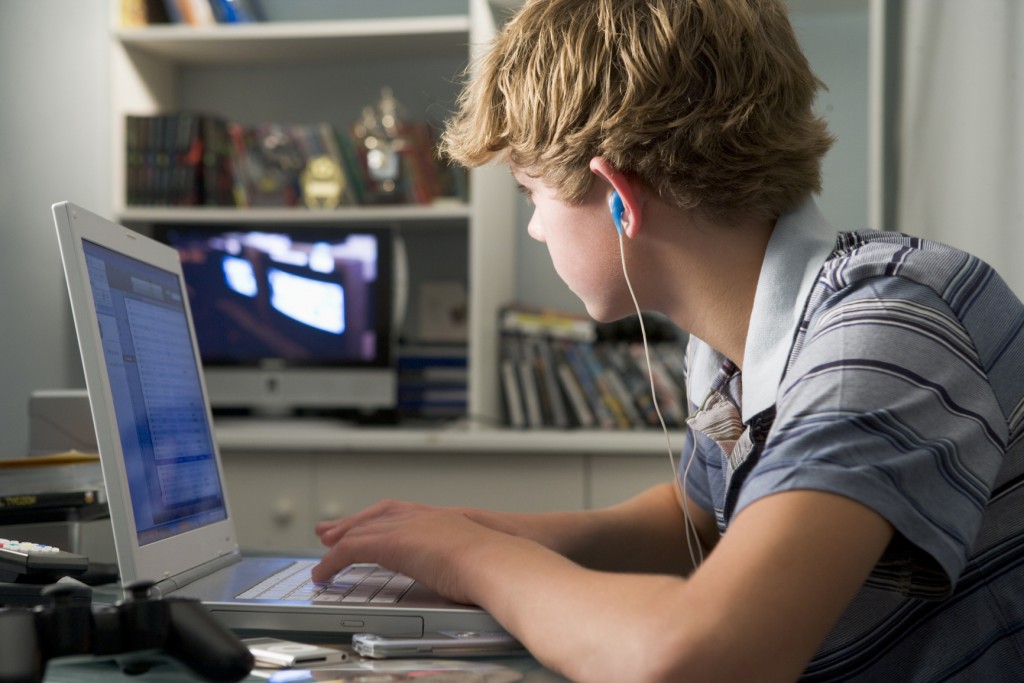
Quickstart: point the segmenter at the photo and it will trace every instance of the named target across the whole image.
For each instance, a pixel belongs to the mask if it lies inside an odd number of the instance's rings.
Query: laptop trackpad
[[[232,600],[238,595],[268,577],[305,558],[283,557],[244,557],[239,561],[181,587],[175,594],[195,597],[205,602],[211,602]]]

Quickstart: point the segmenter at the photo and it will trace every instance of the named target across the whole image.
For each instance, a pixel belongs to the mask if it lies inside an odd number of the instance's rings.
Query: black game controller
[[[153,582],[139,581],[126,587],[126,599],[112,606],[93,606],[72,604],[67,586],[54,585],[44,589],[51,602],[50,606],[28,610],[19,608],[0,610],[0,640],[4,645],[5,654],[0,660],[0,683],[40,683],[49,659],[70,656],[87,656],[108,657],[116,660],[126,674],[142,673],[168,657],[178,660],[200,677],[209,681],[235,682],[245,677],[254,666],[253,656],[234,634],[214,619],[197,600],[183,598],[149,599],[148,594]]]

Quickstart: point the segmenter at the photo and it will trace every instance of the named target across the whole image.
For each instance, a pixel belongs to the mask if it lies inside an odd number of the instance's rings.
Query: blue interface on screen
[[[200,377],[200,367],[194,351],[182,292],[176,275],[88,241],[84,242],[84,250],[103,347],[103,353],[113,401],[140,546],[227,518],[227,514]]]

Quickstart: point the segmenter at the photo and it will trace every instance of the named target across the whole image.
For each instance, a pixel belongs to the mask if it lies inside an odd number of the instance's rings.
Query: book
[[[621,402],[615,392],[606,370],[597,355],[592,344],[580,344],[579,349],[584,365],[590,373],[594,381],[600,403],[604,405],[611,416],[613,428],[624,429],[629,429],[631,425],[629,418],[625,411]]]
[[[192,206],[200,204],[202,197],[200,186],[201,170],[203,159],[203,141],[200,131],[199,117],[191,112],[182,112],[177,115],[173,163],[174,167],[170,204],[180,206]]]
[[[462,345],[418,345],[401,348],[396,359],[398,410],[400,416],[430,419],[449,419],[465,417],[468,411],[468,368],[466,347]]]
[[[183,22],[191,26],[197,27],[214,25],[216,21],[212,8],[208,0],[175,0]]]
[[[581,386],[565,354],[565,350],[562,346],[563,342],[548,340],[548,345],[553,357],[559,381],[571,410],[575,425],[584,428],[591,428],[596,426],[597,422],[584,394]]]
[[[358,153],[350,136],[343,130],[336,129],[335,133],[340,156],[346,175],[350,182],[356,205],[366,203],[366,186],[360,168]]]
[[[178,0],[163,0],[166,14],[168,15],[169,21],[180,24],[185,22],[185,18]]]
[[[534,362],[538,372],[538,380],[542,390],[542,396],[546,397],[548,412],[545,416],[545,424],[560,429],[567,429],[570,425],[568,408],[557,374],[555,359],[550,344],[550,339],[544,336],[533,339],[533,346],[535,355]]]
[[[659,359],[657,352],[658,347],[652,347],[650,355],[650,370],[659,406],[667,426],[673,427],[680,426],[685,423],[687,412],[681,388],[682,384],[676,382]],[[630,350],[636,363],[646,364],[646,359],[642,345],[638,344],[632,344]]]
[[[616,425],[616,420],[610,409],[601,398],[601,392],[591,371],[582,354],[581,344],[567,341],[563,345],[566,358],[589,404],[597,426],[604,429],[614,429]]]
[[[163,0],[120,0],[120,26],[124,28],[138,28],[155,24],[168,23],[170,20]]]
[[[403,121],[399,128],[399,134],[406,142],[401,155],[405,174],[408,180],[406,185],[407,199],[410,203],[431,204],[441,193],[439,161],[434,152],[434,134],[429,123],[418,121]]]
[[[605,355],[606,361],[613,366],[637,412],[635,419],[640,423],[649,426],[655,427],[660,425],[651,392],[651,384],[646,369],[640,367],[630,352],[628,343],[619,342],[607,347]]]
[[[525,410],[527,426],[534,429],[544,427],[543,415],[541,405],[540,392],[529,350],[527,345],[522,337],[511,337],[516,350],[516,367]]]
[[[517,351],[534,370],[529,377],[518,364],[519,391],[522,395],[525,427],[621,429],[659,428],[661,424],[652,392],[652,381],[642,357],[641,328],[636,320],[627,319],[607,324],[599,324],[584,316],[512,304],[503,307],[499,313],[499,333],[504,343],[518,344]],[[668,405],[665,422],[680,425],[685,418],[684,383],[684,343],[676,328],[655,323],[653,334],[659,341],[650,344],[651,354],[662,354],[655,368],[655,386]],[[504,342],[505,338],[513,338],[515,342]]]
[[[252,23],[258,21],[259,17],[253,4],[247,0],[209,0],[214,17],[218,23],[227,24],[233,24]]]
[[[603,373],[610,391],[616,400],[630,428],[641,428],[645,426],[645,422],[636,406],[634,393],[626,387],[621,374],[617,367],[611,364],[618,353],[614,350],[602,345],[594,348],[597,359],[604,365]]]
[[[236,206],[236,197],[233,164],[233,142],[227,121],[221,117],[185,111],[149,116],[125,116],[126,143],[125,154],[126,184],[126,202],[133,206]]]
[[[500,381],[505,410],[506,423],[512,428],[521,429],[527,427],[522,391],[520,385],[517,357],[517,342],[510,336],[503,336],[500,341]]]
[[[579,316],[550,310],[526,308],[518,306],[507,306],[499,312],[499,326],[502,331],[534,335],[545,334],[552,338],[561,339],[571,339],[581,341],[594,341],[596,337],[596,329],[593,320]]]
[[[200,116],[199,124],[202,141],[202,204],[206,206],[234,206],[234,180],[231,167],[232,145],[228,129],[228,123],[223,117],[212,115]]]

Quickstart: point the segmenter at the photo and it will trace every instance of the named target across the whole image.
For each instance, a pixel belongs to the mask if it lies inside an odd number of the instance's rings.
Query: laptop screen
[[[228,518],[197,362],[179,279],[172,273],[83,239],[83,248],[102,340],[104,358],[115,411],[139,546],[145,545]]]

